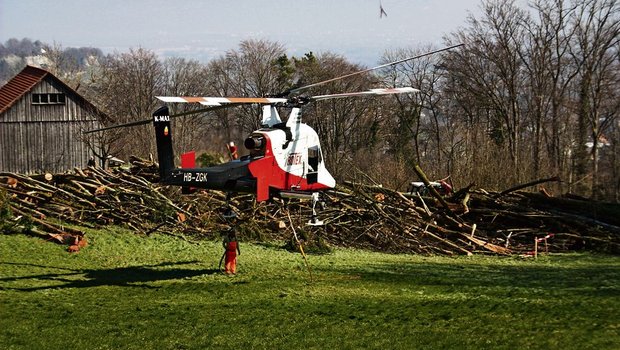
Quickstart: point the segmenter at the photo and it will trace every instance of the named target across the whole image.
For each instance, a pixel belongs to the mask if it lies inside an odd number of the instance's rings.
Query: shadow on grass
[[[332,272],[336,271],[348,275],[358,275],[364,280],[373,282],[400,285],[411,285],[445,287],[449,288],[456,287],[466,289],[496,287],[500,290],[511,288],[555,290],[563,290],[578,295],[585,294],[603,296],[620,296],[620,267],[613,264],[602,264],[587,266],[544,266],[527,264],[517,265],[445,264],[429,262],[417,262],[400,264],[388,263],[378,264],[370,263],[362,268],[357,267],[328,269]]]
[[[178,267],[182,265],[194,264],[198,261],[164,263],[153,265],[134,266],[105,269],[72,269],[41,265],[0,262],[0,266],[5,265],[13,265],[65,270],[71,272],[54,273],[0,278],[0,289],[24,291],[34,291],[48,289],[71,288],[85,288],[103,286],[122,286],[148,288],[159,288],[148,284],[154,282],[167,280],[184,279],[204,275],[219,273],[219,269],[191,269]],[[32,283],[34,280],[55,282],[53,284],[44,286],[16,288],[2,287],[1,284],[7,282],[28,281]]]

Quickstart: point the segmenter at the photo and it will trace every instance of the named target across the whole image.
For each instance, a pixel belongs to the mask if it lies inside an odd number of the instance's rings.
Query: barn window
[[[32,104],[65,104],[66,98],[65,100],[65,95],[61,93],[33,93],[32,96]]]

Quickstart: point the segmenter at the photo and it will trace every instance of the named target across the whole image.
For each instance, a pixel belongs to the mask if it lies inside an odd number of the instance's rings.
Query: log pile
[[[35,233],[47,233],[53,238],[57,235],[71,234],[80,237],[84,235],[83,230],[68,225],[88,227],[99,227],[107,225],[122,225],[139,232],[148,233],[162,226],[176,222],[178,216],[187,214],[184,210],[176,205],[165,193],[164,188],[159,188],[141,177],[122,171],[111,172],[91,167],[87,169],[75,169],[74,173],[27,176],[11,173],[0,173],[0,186],[6,193],[16,226],[27,226],[28,230],[32,231],[30,226],[34,225]]]
[[[157,167],[152,162],[133,158],[131,170],[105,171],[99,168],[77,169],[69,174],[27,176],[0,172],[0,189],[6,192],[16,225],[29,226],[31,231],[41,234],[84,236],[83,227],[102,227],[108,225],[121,225],[142,234],[158,232],[193,238],[216,238],[229,225],[236,225],[243,240],[290,239],[293,225],[308,244],[320,241],[333,245],[385,251],[430,254],[528,254],[537,245],[552,252],[571,251],[585,249],[615,253],[620,253],[620,206],[574,198],[557,198],[538,193],[523,192],[519,187],[502,192],[488,192],[471,185],[449,197],[435,198],[399,192],[378,186],[343,182],[336,190],[323,193],[325,208],[319,210],[319,218],[325,222],[323,226],[305,226],[312,211],[310,201],[275,199],[268,203],[256,203],[251,195],[236,195],[230,202],[231,208],[240,216],[236,222],[230,222],[222,216],[225,205],[225,194],[217,191],[202,191],[183,197],[178,189],[151,183],[157,180]]]
[[[553,252],[575,251],[584,249],[612,253],[620,253],[620,224],[618,220],[618,205],[603,204],[581,199],[549,198],[537,193],[513,192],[502,196],[481,189],[465,191],[466,196],[445,198],[448,208],[444,208],[437,199],[403,193],[377,186],[343,183],[338,189],[324,194],[326,205],[319,213],[319,218],[325,222],[321,227],[304,226],[311,213],[309,202],[289,201],[276,201],[270,204],[257,205],[244,196],[242,201],[233,201],[235,208],[244,216],[243,225],[275,231],[278,226],[273,223],[284,223],[289,228],[288,213],[294,217],[293,224],[312,238],[320,238],[333,245],[385,251],[444,255],[485,253],[500,254],[532,254],[538,239],[542,250],[546,249]],[[290,231],[283,229],[281,238],[290,237]]]

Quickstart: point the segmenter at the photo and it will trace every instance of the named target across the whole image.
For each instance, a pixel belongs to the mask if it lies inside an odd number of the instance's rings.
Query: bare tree
[[[537,18],[523,24],[528,31],[527,44],[521,56],[524,66],[527,70],[529,83],[526,87],[531,97],[528,102],[529,119],[533,128],[535,137],[532,157],[534,176],[538,177],[542,171],[543,163],[550,167],[548,171],[556,175],[567,173],[569,164],[566,151],[572,145],[569,124],[571,114],[567,102],[569,98],[569,89],[577,73],[569,59],[570,42],[574,34],[574,29],[568,25],[569,18],[575,11],[575,5],[567,5],[565,0],[537,0],[531,7],[536,10]],[[543,139],[546,146],[544,153],[541,145]]]
[[[209,96],[236,97],[262,97],[271,96],[285,90],[290,82],[282,79],[282,65],[289,61],[281,44],[264,40],[247,40],[241,42],[238,49],[228,51],[225,55],[217,58],[209,62],[206,68],[205,86]],[[211,139],[215,149],[220,150],[227,141],[241,141],[250,132],[260,127],[261,115],[261,107],[254,105],[244,105],[229,109],[223,109],[211,113],[207,121],[212,127]]]
[[[440,105],[443,95],[440,91],[440,83],[442,72],[442,67],[439,63],[441,57],[436,55],[405,62],[379,73],[387,86],[413,86],[421,91],[415,94],[399,96],[385,101],[387,108],[396,112],[391,122],[391,136],[392,148],[395,155],[410,164],[416,163],[431,166],[433,172],[439,173],[447,170],[442,167],[442,136],[447,116],[442,115]],[[415,49],[404,49],[386,52],[380,62],[386,63],[418,55],[433,50],[429,45]]]
[[[41,51],[43,57],[47,58],[48,63],[44,68],[46,69],[59,78],[74,90],[79,91],[80,89],[84,72],[79,62],[71,58],[66,54],[65,50],[61,44],[55,42],[51,45],[44,45]]]
[[[608,93],[615,91],[609,88],[610,84],[614,79],[614,62],[616,55],[615,46],[620,39],[620,6],[616,0],[589,0],[577,2],[577,9],[572,19],[572,24],[575,29],[575,43],[571,47],[571,55],[578,72],[578,78],[576,96],[576,110],[577,120],[576,141],[574,149],[576,179],[581,179],[591,174],[591,179],[589,191],[592,197],[598,197],[599,161],[599,139],[604,129],[617,118],[618,110],[607,110]],[[590,174],[588,174],[588,164],[591,159]],[[587,145],[589,141],[592,145],[589,151]]]
[[[207,96],[209,92],[207,80],[207,71],[205,66],[194,60],[186,60],[182,58],[167,58],[163,64],[163,72],[164,94],[168,96]],[[213,123],[209,121],[213,116],[209,115],[205,116],[199,114],[173,119],[174,141],[175,150],[177,154],[193,150],[205,150],[209,148],[210,137],[214,134],[209,132],[209,128]],[[175,114],[200,108],[193,104],[170,104],[170,110],[171,114]]]
[[[493,170],[497,182],[514,183],[527,176],[527,164],[523,158],[524,137],[529,138],[524,127],[523,108],[525,79],[519,53],[523,49],[525,32],[520,24],[527,21],[527,13],[517,7],[512,0],[483,1],[482,6],[484,13],[480,20],[471,16],[468,20],[469,27],[453,35],[449,41],[465,43],[465,47],[448,53],[443,64],[452,77],[448,81],[455,85],[446,89],[460,92],[463,111],[472,115],[479,127],[483,127],[493,144],[487,153],[494,155],[490,158],[482,158],[477,161],[485,162],[474,166],[482,166]],[[510,171],[495,172],[494,165]]]
[[[215,72],[225,74],[219,80],[227,83],[226,91],[230,94],[243,97],[265,97],[282,92],[286,87],[281,80],[277,60],[285,54],[284,47],[279,43],[262,40],[247,40],[240,42],[238,50],[231,50],[226,53],[224,62],[219,62],[219,65],[210,68],[216,68]],[[245,105],[236,108],[237,120],[237,127],[247,133],[260,127],[260,120],[261,110],[260,106]]]
[[[98,105],[110,118],[110,123],[117,124],[140,120],[149,119],[159,103],[156,97],[164,91],[163,66],[152,51],[140,48],[131,50],[127,53],[110,55],[103,63],[97,85],[94,90],[99,97]],[[115,132],[121,135],[118,140],[119,146],[116,155],[125,158],[131,155],[145,156],[155,153],[155,143],[151,124],[138,127],[120,129]]]

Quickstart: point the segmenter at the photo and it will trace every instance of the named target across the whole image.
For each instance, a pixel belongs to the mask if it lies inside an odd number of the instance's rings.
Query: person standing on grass
[[[237,256],[241,254],[239,244],[237,240],[236,235],[234,228],[231,228],[225,236],[223,243],[225,250],[225,268],[224,272],[227,274],[236,274],[236,270]]]

